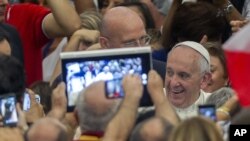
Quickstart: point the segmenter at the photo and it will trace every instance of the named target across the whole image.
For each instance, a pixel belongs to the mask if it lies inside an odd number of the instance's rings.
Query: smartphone
[[[12,94],[7,94],[0,97],[0,107],[1,105],[0,109],[1,113],[0,111],[2,118],[3,116],[3,122],[5,127],[6,126],[15,127],[17,125],[18,119],[16,107],[16,98],[15,94],[11,93]]]
[[[24,92],[23,99],[23,111],[29,111],[29,110],[31,107],[31,100],[28,92]],[[40,104],[40,96],[37,94],[35,94],[35,101]]]
[[[198,111],[199,115],[201,115],[211,119],[211,120],[216,121],[217,120],[216,115],[216,109],[215,105],[208,104],[210,105],[199,105]]]
[[[108,99],[121,98],[125,97],[124,96],[124,93],[121,83],[122,80],[120,79],[113,79],[115,80],[111,80],[105,81],[105,94]]]
[[[27,110],[28,112],[31,106],[31,102],[29,94],[26,92],[24,92],[23,99],[23,111],[27,112]]]
[[[35,94],[35,99],[38,104],[40,104],[40,100],[41,102],[40,97],[38,94],[37,94]]]

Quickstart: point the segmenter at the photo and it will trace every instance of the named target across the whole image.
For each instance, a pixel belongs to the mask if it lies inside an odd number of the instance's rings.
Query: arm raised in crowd
[[[85,11],[91,9],[95,10],[96,8],[93,0],[74,0],[74,3],[76,11],[80,14]]]
[[[242,20],[244,21],[238,20],[234,20],[230,22],[230,24],[232,28],[230,29],[234,32],[237,32],[238,31],[243,27],[249,23],[249,20]]]
[[[72,51],[85,50],[87,49],[88,46],[87,45],[83,45],[87,48],[81,48],[80,49],[81,45],[80,47],[81,42],[84,43],[93,43],[97,42],[98,38],[100,34],[99,31],[96,30],[80,29],[76,31],[75,31],[73,35],[71,37],[65,48],[64,47],[63,52],[68,52]],[[62,71],[61,70],[61,60],[58,60],[55,68],[53,72],[53,74],[51,78],[51,83],[50,81],[51,85],[56,78]]]
[[[26,89],[27,93],[28,92],[30,99],[30,109],[28,111],[24,112],[27,123],[33,123],[41,118],[43,118],[45,116],[43,108],[41,104],[36,101],[36,97],[35,96],[36,94],[30,89]]]
[[[153,70],[151,70],[148,75],[148,83],[147,87],[152,100],[155,106],[155,115],[161,117],[165,118],[167,120],[173,124],[173,125],[177,125],[179,122],[179,118],[169,102],[168,98],[165,95],[163,89],[163,81],[157,72]]]
[[[47,15],[43,21],[43,28],[47,36],[52,38],[54,37],[63,36],[67,36],[71,35],[77,30],[81,27],[81,21],[79,16],[73,6],[71,5],[69,0],[47,0],[47,2],[52,11],[53,12],[48,15]]]
[[[212,3],[219,8],[221,8],[226,16],[226,17],[228,21],[229,22],[233,20],[244,20],[244,18],[235,7],[231,4],[230,0],[212,0]]]
[[[240,108],[241,108],[239,102],[239,100],[236,94],[229,99],[228,100],[227,102],[220,107],[218,108],[216,113],[217,117],[217,120],[220,121],[230,120],[231,118],[231,116],[235,115],[235,113],[239,112]]]
[[[49,117],[52,117],[60,120],[63,119],[66,113],[67,107],[67,101],[65,93],[65,84],[62,82],[53,90],[52,95],[52,108],[50,112],[48,114]]]
[[[104,135],[103,141],[126,141],[129,135],[133,128],[137,115],[137,111],[139,104],[141,98],[143,93],[143,88],[141,80],[139,76],[135,75],[128,75],[123,78],[122,86],[123,85],[125,96],[119,110],[115,116],[113,118],[108,125]]]

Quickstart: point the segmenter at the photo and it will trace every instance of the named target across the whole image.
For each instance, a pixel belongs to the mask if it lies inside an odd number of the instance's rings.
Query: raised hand
[[[142,97],[143,91],[143,87],[141,79],[138,75],[134,74],[128,74],[130,75],[126,75],[123,79],[122,83],[125,94],[125,98],[127,97],[129,100],[131,97],[131,101],[133,99],[138,100]]]
[[[27,91],[29,95],[31,104],[30,102],[30,108],[29,110],[25,112],[26,121],[29,123],[32,123],[41,118],[44,117],[44,113],[42,105],[41,105],[36,101],[35,94],[32,90],[28,89],[27,90]]]
[[[52,109],[49,113],[48,115],[55,118],[60,119],[64,118],[65,112],[66,114],[67,106],[67,101],[65,93],[65,84],[62,82],[53,90],[52,95]]]

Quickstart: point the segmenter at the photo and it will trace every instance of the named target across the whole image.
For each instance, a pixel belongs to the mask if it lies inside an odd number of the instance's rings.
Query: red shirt
[[[41,6],[28,3],[24,3],[26,4],[15,4],[7,7],[7,9],[5,13],[5,21],[10,24],[17,28],[18,31],[20,35],[22,41],[24,54],[24,62],[26,74],[26,84],[29,85],[38,80],[42,80],[42,48],[49,40],[45,35],[43,32],[42,27],[42,22],[45,16],[50,13],[50,10],[46,8]]]

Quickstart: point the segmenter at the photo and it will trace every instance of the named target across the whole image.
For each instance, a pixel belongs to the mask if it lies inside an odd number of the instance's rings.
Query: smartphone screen
[[[216,110],[215,105],[199,105],[199,115],[201,115],[211,119],[211,120],[216,121],[217,117],[216,119]]]
[[[16,107],[16,98],[14,94],[9,94],[7,95],[1,96],[0,98],[1,114],[2,118],[3,116],[3,120],[4,126],[12,126],[10,127],[16,126],[16,125],[18,121],[18,119]]]
[[[29,94],[26,92],[25,92],[23,96],[23,111],[29,111],[31,104],[31,102]]]
[[[35,99],[38,104],[40,104],[40,100],[41,102],[40,97],[38,94],[37,94],[35,94]]]
[[[122,80],[120,79],[114,79],[116,80],[111,80],[105,81],[105,93],[106,97],[112,99],[116,98],[120,98],[124,97],[124,93],[121,83]]]

